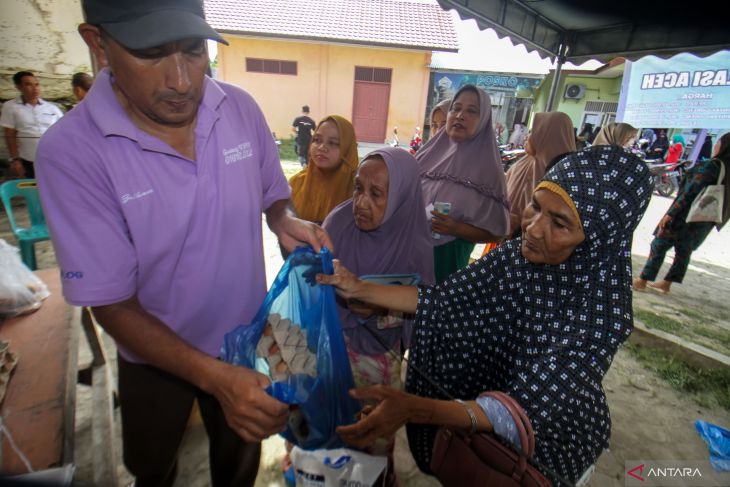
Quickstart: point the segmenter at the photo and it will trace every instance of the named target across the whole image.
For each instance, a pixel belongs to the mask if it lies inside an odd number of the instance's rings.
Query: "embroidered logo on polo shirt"
[[[82,279],[83,277],[83,272],[81,271],[69,271],[61,270],[60,272],[62,280],[63,279]]]
[[[228,149],[223,150],[224,161],[226,165],[228,165],[250,157],[254,154],[253,153],[250,142],[244,142],[235,147]]]
[[[121,200],[122,204],[126,204],[130,201],[142,198],[147,196],[153,193],[154,191],[153,189],[149,189],[144,191],[139,191],[132,193],[126,193],[121,196]]]

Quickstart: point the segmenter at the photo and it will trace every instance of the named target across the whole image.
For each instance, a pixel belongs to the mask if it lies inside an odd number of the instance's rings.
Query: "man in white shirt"
[[[35,178],[33,163],[35,159],[36,148],[41,135],[54,123],[64,115],[56,105],[40,98],[41,92],[39,82],[33,73],[28,71],[20,71],[13,76],[14,84],[20,93],[19,97],[8,101],[3,104],[0,116],[0,124],[4,129],[5,139],[10,156],[9,160],[11,173],[18,177]]]

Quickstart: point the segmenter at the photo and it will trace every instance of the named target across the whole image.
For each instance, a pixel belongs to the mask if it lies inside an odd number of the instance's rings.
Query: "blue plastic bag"
[[[354,383],[336,306],[334,289],[330,286],[320,285],[315,282],[316,273],[333,274],[332,254],[324,247],[318,255],[309,247],[300,247],[291,254],[282,267],[251,324],[240,326],[226,335],[220,357],[227,362],[255,369],[271,378],[267,360],[256,356],[256,349],[270,314],[275,313],[301,327],[306,333],[308,350],[316,355],[316,378],[306,374],[291,375],[286,381],[273,382],[266,390],[271,396],[284,403],[299,406],[291,411],[287,429],[281,434],[284,438],[306,450],[325,448],[329,449],[344,447],[343,443],[334,430],[337,426],[355,423],[361,405],[347,394]]]
[[[700,420],[695,420],[695,426],[700,435],[708,445],[710,453],[710,463],[717,471],[730,471],[730,431],[716,425]]]

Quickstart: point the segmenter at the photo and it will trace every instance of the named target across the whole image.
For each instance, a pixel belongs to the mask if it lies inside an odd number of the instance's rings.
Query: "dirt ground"
[[[730,411],[715,407],[702,407],[690,396],[676,392],[665,382],[636,361],[626,350],[620,350],[604,382],[613,421],[613,432],[610,448],[600,457],[596,472],[589,485],[599,487],[624,485],[625,460],[691,460],[708,461],[707,447],[694,428],[694,420],[701,419],[730,428]],[[634,293],[634,309],[646,309],[675,315],[678,320],[686,319],[686,312],[709,316],[713,326],[730,331],[730,303],[727,299],[730,279],[730,234],[727,230],[721,233],[713,232],[702,247],[694,254],[685,282],[673,290],[671,296],[662,296],[652,293]],[[176,485],[196,487],[210,485],[207,462],[207,441],[200,419],[192,417],[180,458],[180,475]],[[91,474],[91,453],[94,448],[91,437],[91,394],[87,387],[79,385],[77,390],[76,443],[77,480],[90,486]],[[634,243],[634,275],[638,274],[648,253],[652,230],[672,200],[655,196],[644,219],[637,230]],[[283,450],[283,441],[276,437],[265,440],[258,486],[284,486],[279,470],[279,463]],[[396,464],[401,484],[407,486],[422,486],[439,485],[436,481],[417,472],[402,435],[398,435]],[[273,236],[267,233],[265,248],[269,283],[273,279],[282,262]],[[45,242],[38,250],[40,267],[55,266],[52,248]],[[122,464],[117,416],[116,446],[119,457],[119,486],[125,485],[132,480]],[[6,220],[0,220],[0,237],[14,244]],[[88,353],[82,348],[79,361],[88,360]],[[106,337],[108,350],[113,353],[113,342]]]

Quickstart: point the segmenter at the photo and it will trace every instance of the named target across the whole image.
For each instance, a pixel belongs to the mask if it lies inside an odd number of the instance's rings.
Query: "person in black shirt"
[[[667,137],[665,129],[660,129],[657,134],[657,138],[651,145],[648,152],[647,157],[652,159],[657,158],[663,159],[665,154],[669,147],[669,141]]]
[[[711,135],[706,135],[705,139],[698,155],[698,161],[712,158],[711,153],[712,153],[713,143]]]
[[[295,118],[292,125],[292,130],[296,133],[295,146],[295,150],[297,153],[300,164],[304,167],[307,163],[308,152],[313,132],[316,126],[315,121],[309,117],[309,106],[305,104],[302,108],[302,115]]]

